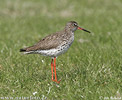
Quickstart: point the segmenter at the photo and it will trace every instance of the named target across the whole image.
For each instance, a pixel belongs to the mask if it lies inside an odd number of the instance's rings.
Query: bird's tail
[[[26,52],[26,49],[20,49],[20,52]]]
[[[26,48],[24,49],[20,49],[20,53],[21,52],[24,54],[32,54],[36,52],[31,51],[27,51]]]

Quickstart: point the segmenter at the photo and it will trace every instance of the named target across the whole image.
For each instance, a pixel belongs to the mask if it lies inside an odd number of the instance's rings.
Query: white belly
[[[34,52],[40,54],[41,54],[45,56],[56,57],[64,53],[69,49],[70,45],[66,46],[62,46],[55,49],[45,50],[40,50]]]

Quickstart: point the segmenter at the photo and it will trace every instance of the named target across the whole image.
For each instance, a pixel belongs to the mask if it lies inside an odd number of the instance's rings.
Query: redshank
[[[56,69],[56,57],[62,54],[67,51],[73,42],[74,40],[74,33],[78,28],[78,30],[82,30],[91,33],[83,28],[79,27],[77,22],[73,21],[71,21],[67,23],[64,29],[64,30],[57,32],[53,34],[47,36],[34,45],[23,49],[20,49],[20,52],[24,52],[24,54],[41,54],[45,56],[49,56],[52,57],[51,66],[52,77],[52,81],[54,81],[58,83],[59,83],[61,82],[57,80]],[[53,74],[53,68],[54,70],[55,78],[54,80]]]

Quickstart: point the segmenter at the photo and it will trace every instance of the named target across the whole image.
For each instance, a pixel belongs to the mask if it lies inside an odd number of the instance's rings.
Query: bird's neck
[[[65,31],[65,35],[69,38],[73,38],[72,37],[74,38],[74,32],[69,29],[71,28],[65,28],[64,31]]]
[[[74,31],[73,33],[69,27],[65,27],[64,29],[65,33],[69,34],[74,33]]]

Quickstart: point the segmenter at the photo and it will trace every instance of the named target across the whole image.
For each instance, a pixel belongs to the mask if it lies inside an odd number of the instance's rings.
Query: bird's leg
[[[51,68],[52,76],[52,80],[54,80],[53,75],[53,65],[54,67],[53,61],[53,57],[51,63]]]
[[[55,78],[55,82],[60,83],[60,81],[57,81],[56,69],[56,57],[54,57],[54,66]]]

